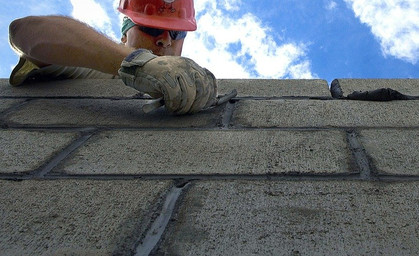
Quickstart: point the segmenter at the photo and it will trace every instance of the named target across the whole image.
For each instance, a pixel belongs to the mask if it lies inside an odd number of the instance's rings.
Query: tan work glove
[[[149,95],[154,98],[162,98],[166,107],[169,112],[177,114],[195,113],[207,108],[217,103],[217,83],[216,79],[212,73],[206,69],[201,67],[192,60],[187,58],[175,56],[156,56],[149,51],[144,49],[138,49],[124,59],[119,70],[119,74],[125,84]]]

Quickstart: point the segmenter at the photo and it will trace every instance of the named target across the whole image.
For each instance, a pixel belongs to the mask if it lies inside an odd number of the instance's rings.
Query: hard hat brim
[[[196,20],[194,18],[188,20],[170,17],[155,16],[143,14],[124,9],[118,8],[119,11],[130,18],[134,23],[143,26],[161,29],[167,30],[186,31],[195,31],[197,28]]]

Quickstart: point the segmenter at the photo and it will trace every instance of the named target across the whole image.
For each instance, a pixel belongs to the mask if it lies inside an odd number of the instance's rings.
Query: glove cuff
[[[141,67],[143,66],[149,61],[157,57],[157,55],[154,55],[151,51],[144,49],[139,49],[134,51],[130,54],[122,61],[121,66],[124,67],[128,67],[137,66]]]
[[[123,60],[121,64],[121,68],[118,71],[119,75],[123,81],[127,86],[134,87],[135,89],[134,83],[136,78],[136,74],[137,68],[142,67],[148,62],[153,59],[157,57],[157,55],[154,55],[151,51],[144,49],[139,49],[134,51],[130,54]]]

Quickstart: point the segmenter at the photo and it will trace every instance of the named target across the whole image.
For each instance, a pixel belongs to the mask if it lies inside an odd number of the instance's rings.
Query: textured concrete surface
[[[122,97],[131,97],[138,96],[138,91],[130,87],[124,85],[122,81],[117,79],[91,79],[67,80],[44,82],[23,85],[18,87],[9,86],[8,79],[0,79],[0,91],[2,96],[41,97],[96,97],[94,98],[109,97],[115,98]],[[219,94],[225,94],[231,92],[231,90],[237,89],[239,98],[248,96],[257,97],[305,96],[312,96],[331,97],[328,86],[327,81],[318,79],[273,80],[261,79],[251,79],[247,80],[239,79],[220,79],[218,82]]]
[[[24,100],[7,99],[2,99],[0,102],[0,113],[13,106],[23,102]]]
[[[360,133],[360,139],[366,150],[371,157],[374,165],[378,172],[383,174],[410,175],[419,175],[419,129],[407,130],[385,129],[387,130],[362,130]]]
[[[77,138],[77,133],[67,132],[57,132],[35,131],[13,130],[0,130],[0,150],[2,153],[0,165],[1,173],[18,173],[34,171],[42,165],[49,159]]]
[[[257,79],[220,79],[218,83],[220,93],[223,94],[227,93],[236,88],[238,92],[238,97],[280,97],[285,96],[300,97],[304,96],[315,97],[331,97],[327,81],[318,79],[311,79],[279,80]]]
[[[166,190],[170,187],[170,182],[154,181],[87,181],[73,180],[51,181],[33,181],[20,182],[0,181],[0,211],[1,215],[0,226],[1,230],[0,237],[0,255],[129,255],[135,248],[135,244],[139,238],[146,230],[152,219],[153,211],[157,211]]]
[[[193,115],[173,116],[161,109],[146,115],[140,110],[146,99],[117,80],[72,80],[33,84],[13,88],[7,85],[7,80],[0,81],[0,255],[133,255],[138,252],[155,255],[419,255],[419,163],[418,147],[419,129],[419,100],[383,102],[352,101],[332,98],[325,80],[219,80],[221,95],[237,88],[239,94],[233,101],[213,109]],[[373,86],[389,83],[382,80],[368,80]],[[406,80],[393,80],[403,88]],[[419,80],[408,80],[413,87]]]
[[[274,182],[224,181],[226,182],[196,182],[181,201],[179,213],[175,216],[176,220],[168,230],[158,250],[158,255],[416,255],[419,251],[419,225],[417,212],[419,211],[419,183],[377,183],[355,182]]]
[[[335,86],[339,87],[345,97],[353,92],[358,91],[370,91],[383,88],[390,88],[398,91],[401,93],[413,96],[419,96],[419,79],[335,79],[332,83],[332,87]]]
[[[9,85],[8,79],[0,79],[0,92],[2,96],[39,97],[95,97],[99,98],[104,97],[111,97],[115,98],[122,97],[132,97],[138,94],[138,91],[130,87],[124,85],[122,81],[118,79],[89,79],[67,80],[54,81],[33,83],[15,87]]]
[[[389,127],[419,127],[419,101],[368,102],[364,101],[334,100],[309,100],[243,100],[238,103],[232,119],[233,125],[237,127]]]
[[[33,126],[64,127],[83,127],[100,126],[104,127],[108,126],[117,127],[188,127],[217,126],[221,121],[221,117],[224,110],[224,106],[220,106],[216,108],[203,112],[197,115],[174,116],[165,111],[161,108],[149,114],[145,114],[142,110],[142,106],[148,101],[137,99],[123,99],[119,100],[105,99],[44,99],[40,100],[34,100],[5,118],[7,122],[13,125]]]
[[[104,132],[91,139],[82,147],[77,150],[70,159],[61,164],[54,172],[63,172],[69,174],[171,174],[193,175],[202,174],[208,175],[223,174],[260,174],[301,173],[322,174],[345,173],[353,172],[350,165],[350,153],[346,141],[346,133],[338,131],[290,131],[256,130],[254,131],[132,131]]]

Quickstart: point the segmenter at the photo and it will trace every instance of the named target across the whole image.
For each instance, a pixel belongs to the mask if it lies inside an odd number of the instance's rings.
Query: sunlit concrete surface
[[[338,86],[342,97],[333,97],[326,80],[268,80],[224,79],[219,81],[219,93],[224,94],[237,89],[237,97],[222,105],[193,115],[175,116],[169,114],[162,108],[148,114],[141,111],[148,98],[117,80],[70,80],[42,82],[12,88],[4,78],[0,82],[0,215],[0,255],[310,255],[419,255],[419,100],[379,101],[356,101],[345,98],[351,92],[390,88],[411,96],[418,96],[419,79],[336,79],[332,87]]]

